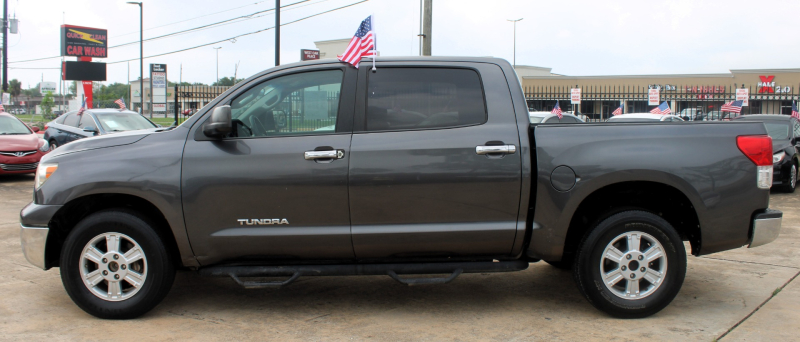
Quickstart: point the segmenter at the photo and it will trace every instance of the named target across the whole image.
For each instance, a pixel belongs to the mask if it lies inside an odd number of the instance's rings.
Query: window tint
[[[568,116],[563,116],[562,120],[561,118],[561,123],[574,123],[578,122],[574,117]]]
[[[58,117],[55,121],[56,123],[63,124],[65,119],[68,115],[63,115],[62,113],[62,115]]]
[[[90,114],[83,114],[81,115],[80,116],[80,122],[78,127],[80,128],[84,128],[90,126],[97,128],[95,123]]]
[[[74,113],[73,114],[69,114],[65,120],[64,119],[64,124],[70,126],[77,127],[79,122],[80,118],[81,117]]]
[[[343,72],[338,70],[317,71],[288,75],[266,81],[237,96],[231,103],[233,123],[235,127],[232,137],[260,137],[286,135],[333,133],[335,129]]]
[[[794,138],[795,137],[800,137],[800,122],[793,120],[792,119],[793,125]]]
[[[487,118],[481,82],[476,71],[465,69],[403,68],[383,68],[374,73],[369,73],[366,119],[366,130],[371,131],[438,128],[480,124],[485,123]]]

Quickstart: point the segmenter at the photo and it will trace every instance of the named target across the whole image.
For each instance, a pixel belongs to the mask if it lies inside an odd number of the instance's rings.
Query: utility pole
[[[280,65],[280,0],[276,0],[275,11],[275,66]]]
[[[423,11],[423,24],[422,37],[423,41],[422,54],[424,56],[431,56],[432,28],[432,0],[424,0]]]
[[[8,19],[7,15],[8,7],[8,0],[4,0],[3,21],[2,27],[3,29],[3,47],[2,54],[3,59],[2,61],[3,67],[2,88],[4,92],[8,92],[8,75],[7,77],[8,69],[8,51],[7,47],[8,43]]]
[[[223,47],[214,47],[213,49],[217,50],[216,51],[216,73],[217,85],[219,85],[219,81],[218,64],[218,51]]]
[[[521,19],[511,20],[506,20],[512,22],[513,22],[513,27],[514,25],[513,32],[514,32],[513,37],[513,65],[515,69],[516,64],[515,60],[516,56],[516,23],[519,21],[523,20],[525,18],[519,18]]]
[[[142,2],[126,2],[129,4],[137,4],[140,8],[140,76],[139,80],[140,86],[140,104],[141,114],[144,115],[144,104],[143,81],[143,6]]]

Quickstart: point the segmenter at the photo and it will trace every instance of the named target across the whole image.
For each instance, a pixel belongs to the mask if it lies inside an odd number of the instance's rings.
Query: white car
[[[581,123],[586,122],[578,117],[574,115],[566,113],[562,113],[562,119],[559,120],[556,114],[552,114],[551,112],[543,111],[537,111],[533,112],[529,112],[529,118],[531,124],[546,124],[569,123]]]
[[[681,117],[673,115],[667,115],[647,113],[631,113],[629,114],[625,114],[613,116],[606,121],[611,122],[649,122],[653,121],[668,122],[685,122]]]

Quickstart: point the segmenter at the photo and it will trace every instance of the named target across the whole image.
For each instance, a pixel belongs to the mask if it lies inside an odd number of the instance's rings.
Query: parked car
[[[779,233],[783,213],[769,208],[771,177],[771,139],[762,123],[749,122],[672,125],[648,121],[632,129],[629,124],[531,125],[523,91],[511,63],[497,58],[381,57],[374,73],[329,59],[281,65],[236,84],[177,127],[140,130],[74,141],[46,155],[38,170],[32,202],[20,211],[22,247],[27,260],[41,269],[60,267],[61,280],[71,299],[86,312],[102,318],[133,318],[148,312],[169,293],[177,268],[193,269],[203,276],[224,276],[247,288],[286,286],[302,276],[387,275],[400,283],[412,285],[448,283],[461,274],[520,271],[540,260],[572,269],[579,290],[593,306],[613,316],[630,318],[650,316],[667,306],[680,291],[688,267],[684,240],[698,256],[746,246],[754,247],[773,241]],[[269,118],[287,106],[306,110],[282,130],[274,129]],[[321,120],[335,120],[335,130],[316,131],[311,128]],[[288,277],[281,281],[266,281],[262,277]],[[421,274],[447,274],[443,277],[416,277]]]
[[[38,127],[31,128],[14,116],[0,111],[0,175],[7,174],[34,173],[42,156],[48,152],[49,148],[48,144],[45,140],[41,139],[37,133],[39,131]]]
[[[529,118],[531,124],[546,124],[569,123],[581,123],[586,122],[578,117],[574,115],[570,114],[562,113],[562,117],[560,120],[557,115],[550,112],[540,111],[538,112],[529,112]]]
[[[679,116],[685,121],[700,121],[705,116],[703,110],[699,108],[683,108],[677,116]]]
[[[114,109],[89,109],[80,115],[75,111],[67,113],[48,123],[45,127],[44,139],[49,143],[51,151],[69,142],[88,137],[133,130],[145,129],[157,127],[159,126],[137,113],[129,110],[121,111]]]
[[[650,122],[654,121],[665,122],[684,122],[683,118],[673,115],[667,115],[647,113],[630,113],[628,114],[623,114],[610,117],[607,121],[610,122]]]
[[[791,193],[795,191],[797,185],[798,175],[798,169],[800,169],[800,156],[797,151],[800,147],[800,123],[797,119],[787,115],[767,114],[740,115],[732,120],[737,121],[754,121],[763,122],[769,135],[772,139],[773,147],[773,186],[782,191]]]

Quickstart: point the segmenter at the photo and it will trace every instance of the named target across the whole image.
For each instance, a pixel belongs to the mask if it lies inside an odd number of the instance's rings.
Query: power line
[[[243,34],[225,39],[179,50],[148,56],[143,58],[150,58],[162,56],[186,51],[227,41],[235,40],[241,37],[255,34],[269,30],[274,29],[275,26]],[[370,0],[362,0],[357,2],[333,9],[322,12],[279,25],[282,27],[317,16],[335,11],[360,4]],[[107,64],[114,64],[138,60],[139,58],[130,59],[112,62],[108,62]]]

